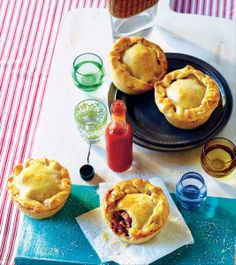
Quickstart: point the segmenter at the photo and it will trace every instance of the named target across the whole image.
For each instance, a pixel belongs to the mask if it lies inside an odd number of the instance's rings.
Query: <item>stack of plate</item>
[[[229,119],[232,109],[232,96],[229,88],[224,78],[217,70],[207,63],[197,58],[187,55],[175,53],[166,53],[168,64],[168,72],[185,67],[188,64],[208,75],[217,82],[221,94],[221,98],[218,106],[212,114],[209,120],[205,124],[198,128],[193,130],[184,130],[173,127],[165,118],[163,114],[159,112],[154,100],[154,91],[150,91],[147,93],[140,95],[129,95],[117,90],[115,86],[112,84],[109,91],[108,100],[109,107],[115,99],[121,99],[126,103],[127,109],[127,120],[133,128],[133,135],[135,143],[146,148],[158,151],[177,151],[195,148],[205,143],[219,132],[226,124]]]

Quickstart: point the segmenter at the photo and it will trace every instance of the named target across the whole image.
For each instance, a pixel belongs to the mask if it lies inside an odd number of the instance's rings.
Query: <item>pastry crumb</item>
[[[124,247],[127,248],[128,248],[129,244],[128,246],[128,243],[124,243]]]
[[[118,240],[114,240],[113,242],[112,240],[112,244],[118,244],[120,242]]]
[[[103,240],[108,241],[109,237],[108,239],[108,234],[105,232],[103,232],[102,235]]]

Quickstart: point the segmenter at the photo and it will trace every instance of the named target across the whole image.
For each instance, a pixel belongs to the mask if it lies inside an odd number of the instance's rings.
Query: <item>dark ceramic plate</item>
[[[160,151],[177,151],[195,148],[205,143],[219,132],[226,124],[229,119],[232,109],[232,96],[229,88],[224,78],[217,70],[207,63],[195,57],[183,54],[173,53],[165,53],[168,61],[168,72],[185,67],[188,64],[208,75],[216,81],[220,89],[221,99],[218,106],[212,114],[209,120],[205,124],[198,128],[193,130],[184,130],[176,128],[167,122],[164,115],[160,113],[154,102],[154,94],[153,90],[142,95],[129,95],[117,90],[113,84],[110,87],[108,98],[109,107],[114,99],[121,99],[126,103],[127,109],[127,119],[133,129],[134,142],[139,145],[149,149]]]

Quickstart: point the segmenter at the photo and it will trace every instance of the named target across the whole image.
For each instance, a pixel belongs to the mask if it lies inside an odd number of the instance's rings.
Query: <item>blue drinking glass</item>
[[[200,207],[201,205],[205,200],[207,196],[207,188],[204,180],[202,176],[199,174],[195,172],[189,172],[184,174],[178,182],[176,186],[176,195],[177,199],[182,207],[186,209],[194,209]]]

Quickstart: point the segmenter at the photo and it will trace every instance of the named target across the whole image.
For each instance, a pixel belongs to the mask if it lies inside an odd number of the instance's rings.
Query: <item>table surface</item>
[[[107,1],[81,1],[77,0],[65,1],[12,1],[2,0],[0,4],[0,96],[0,153],[1,157],[0,162],[0,265],[13,265],[14,250],[20,213],[12,204],[8,195],[6,187],[7,177],[10,173],[14,165],[34,155],[49,156],[56,159],[69,168],[72,176],[73,183],[84,183],[80,181],[77,172],[79,165],[86,160],[84,153],[87,147],[81,139],[72,122],[71,108],[79,101],[84,98],[94,96],[101,97],[105,102],[105,92],[108,88],[109,80],[93,95],[81,94],[73,85],[70,78],[71,59],[77,54],[88,49],[92,50],[100,54],[105,59],[112,43],[109,17],[102,11]],[[179,14],[168,10],[168,0],[163,0],[159,2],[158,15],[158,26],[155,33],[148,38],[158,43],[166,51],[180,52],[193,55],[209,62],[223,74],[231,88],[235,100],[235,41],[236,37],[235,22],[231,20],[202,16]],[[173,154],[154,152],[135,146],[135,166],[128,172],[123,175],[115,174],[108,169],[105,162],[104,141],[92,147],[91,160],[96,165],[97,175],[93,182],[86,184],[97,184],[100,180],[127,178],[134,176],[139,176],[147,178],[158,176],[162,177],[166,183],[170,191],[174,191],[174,185],[181,174],[189,170],[194,170],[202,172],[197,159],[200,153],[200,149]],[[196,0],[192,0],[190,5],[180,0],[175,0],[171,2],[173,9],[180,12],[202,14],[235,19],[234,1],[224,0],[217,1],[205,0],[199,6]],[[218,180],[212,178],[203,173],[212,195],[235,198],[235,172],[228,177]],[[235,107],[230,121],[225,129],[220,134],[235,142]],[[82,14],[82,10],[75,11],[65,14],[68,10],[87,7],[90,13]],[[96,49],[94,45],[94,38],[89,40],[89,32],[96,35]],[[50,123],[61,128],[55,132]],[[51,111],[47,114],[40,111],[50,108],[51,104]],[[95,15],[91,8],[96,9]],[[65,112],[61,113],[65,105]],[[63,24],[59,27],[63,19]],[[66,120],[62,121],[63,116]]]
[[[216,179],[206,174],[200,166],[200,157],[201,147],[197,149],[174,153],[153,151],[134,145],[134,163],[130,170],[119,174],[111,171],[107,165],[104,139],[92,146],[90,162],[95,168],[96,176],[91,182],[85,182],[79,177],[78,168],[86,162],[88,146],[81,138],[74,121],[73,112],[74,108],[78,102],[86,98],[100,98],[106,105],[108,91],[111,83],[107,64],[108,54],[113,42],[110,27],[106,27],[109,23],[109,15],[107,10],[81,10],[69,13],[64,17],[59,35],[48,83],[48,87],[33,153],[33,157],[48,157],[58,160],[69,169],[72,181],[76,184],[91,185],[104,181],[126,179],[133,177],[140,177],[148,179],[156,176],[162,178],[170,191],[174,191],[177,182],[181,175],[188,171],[196,171],[203,175],[208,187],[209,195],[216,196],[236,198],[236,185],[235,170],[230,176],[220,179]],[[158,25],[155,31],[147,38],[159,44],[167,52],[177,52],[192,55],[208,62],[221,72],[227,81],[235,99],[235,78],[236,70],[233,66],[236,60],[235,49],[236,40],[229,32],[234,33],[235,22],[212,18],[202,17],[175,13],[168,8],[167,1],[161,1],[158,7]],[[76,88],[71,77],[71,69],[73,60],[79,53],[88,52],[98,53],[104,61],[107,74],[103,86],[93,92],[86,93]],[[235,108],[234,107],[230,120],[226,126],[219,134],[236,142]],[[188,23],[192,24],[190,29]],[[211,27],[211,34],[208,33]],[[86,24],[86,29],[82,26]]]

